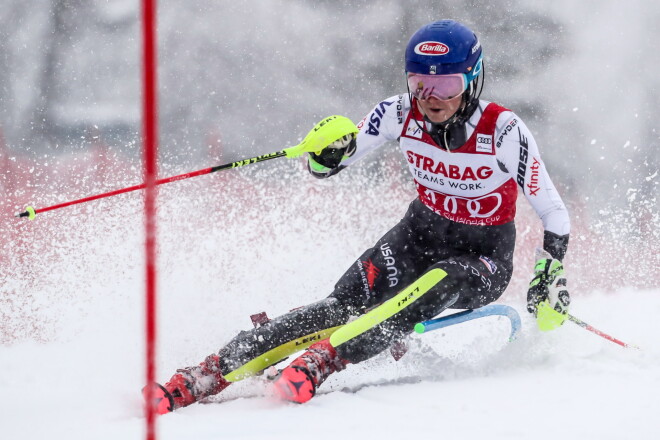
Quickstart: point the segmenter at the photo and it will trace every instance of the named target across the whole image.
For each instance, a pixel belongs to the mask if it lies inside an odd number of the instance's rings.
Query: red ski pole
[[[154,185],[159,185],[208,174],[221,170],[239,167],[267,160],[281,157],[287,155],[286,150],[277,152],[216,166],[157,180]],[[30,206],[26,207],[25,211],[14,215],[17,217],[27,217],[31,220],[35,219],[36,214],[69,206],[130,192],[143,189],[147,186],[144,183],[137,185],[100,194],[79,199],[43,208],[36,209]]]
[[[569,314],[568,319],[572,322],[587,330],[592,332],[606,339],[619,345],[627,348],[631,348],[640,349],[637,345],[628,344],[609,335],[597,329],[583,321]]]
[[[349,135],[355,135],[358,131],[357,127],[347,117],[335,115],[323,119],[309,132],[300,144],[276,152],[237,161],[157,180],[154,185],[159,185],[203,175],[226,169],[231,169],[285,156],[289,158],[295,158],[307,152],[319,152],[332,143]],[[16,217],[26,217],[31,220],[35,219],[36,214],[86,202],[143,189],[147,186],[143,183],[137,185],[51,206],[37,209],[28,206],[24,212],[15,214]]]

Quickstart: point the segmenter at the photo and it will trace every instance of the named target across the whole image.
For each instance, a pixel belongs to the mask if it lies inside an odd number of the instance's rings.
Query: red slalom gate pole
[[[145,194],[145,264],[146,274],[145,307],[146,383],[151,384],[155,382],[156,370],[155,366],[156,350],[156,325],[157,321],[156,310],[156,277],[157,273],[156,264],[156,243],[157,239],[156,216],[156,188],[158,145],[157,140],[157,97],[156,16],[156,0],[142,0],[143,24],[143,164],[146,193]],[[146,386],[146,440],[156,440],[156,428],[155,424],[156,410],[154,391],[154,387]]]

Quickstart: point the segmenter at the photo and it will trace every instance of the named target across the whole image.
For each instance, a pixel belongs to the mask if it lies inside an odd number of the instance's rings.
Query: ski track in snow
[[[657,391],[660,387],[659,290],[624,288],[611,292],[573,291],[572,313],[605,332],[644,349],[624,349],[569,322],[555,332],[540,334],[525,311],[523,294],[508,291],[498,302],[516,307],[524,320],[521,338],[508,345],[509,324],[505,318],[489,317],[410,338],[410,351],[398,363],[387,353],[331,376],[314,399],[306,405],[284,404],[269,397],[262,379],[250,379],[234,385],[218,396],[158,419],[159,439],[283,439],[302,434],[315,439],[358,438],[400,439],[421,436],[469,439],[590,439],[655,438],[660,430]],[[140,196],[134,195],[61,214],[52,213],[20,226],[15,250],[25,243],[39,243],[39,252],[12,253],[4,292],[15,293],[12,313],[5,315],[0,353],[0,439],[137,439],[145,437],[140,392],[144,380],[142,243],[139,225]],[[402,216],[411,193],[375,187],[365,195],[356,196],[351,179],[338,175],[334,182],[297,183],[279,183],[266,172],[265,184],[246,190],[239,177],[223,181],[221,193],[208,198],[207,182],[193,182],[160,192],[159,255],[159,313],[158,380],[165,381],[179,367],[196,364],[250,324],[249,315],[266,309],[271,317],[325,296],[349,263]],[[242,200],[269,200],[268,205],[237,203],[233,190],[250,192]],[[380,198],[374,212],[360,209],[372,196]],[[338,231],[344,242],[319,245]],[[522,273],[528,276],[532,266],[526,261]],[[333,200],[342,199],[343,209],[338,210]],[[207,216],[189,216],[203,208]],[[324,191],[333,191],[333,198],[323,198]]]

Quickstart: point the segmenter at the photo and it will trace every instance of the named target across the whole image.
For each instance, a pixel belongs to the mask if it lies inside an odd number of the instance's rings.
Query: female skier
[[[454,20],[441,20],[422,27],[411,38],[404,53],[408,92],[382,101],[357,125],[357,134],[345,136],[317,153],[308,154],[308,170],[318,178],[330,177],[389,141],[398,141],[419,193],[402,220],[353,262],[327,298],[264,323],[253,330],[241,332],[225,346],[197,366],[180,369],[164,386],[153,384],[158,413],[173,411],[219,392],[233,382],[258,373],[299,350],[308,349],[279,373],[272,382],[276,393],[286,400],[302,403],[312,398],[319,385],[332,373],[375,356],[411,333],[415,324],[433,318],[446,309],[475,309],[499,299],[510,281],[515,240],[514,219],[518,186],[544,224],[543,250],[538,257],[528,295],[528,311],[534,314],[541,329],[552,329],[564,323],[570,302],[561,262],[568,244],[570,225],[567,211],[546,171],[533,136],[518,115],[500,105],[479,99],[484,82],[482,47],[474,32]]]

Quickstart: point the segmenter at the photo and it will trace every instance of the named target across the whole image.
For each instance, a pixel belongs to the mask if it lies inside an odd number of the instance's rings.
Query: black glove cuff
[[[313,170],[308,161],[308,170],[315,178],[320,179],[324,179],[332,176],[336,174],[345,168],[347,168],[345,166],[341,165],[335,168],[330,169],[328,172],[318,172]]]
[[[338,149],[330,148],[325,148],[320,154],[310,153],[311,157],[319,164],[331,169],[336,168],[339,164],[344,156],[345,148]]]
[[[310,153],[313,159],[319,164],[332,169],[337,168],[345,156],[352,156],[356,149],[356,141],[355,136],[350,135],[351,139],[350,143],[344,148],[326,148],[321,151],[320,154]]]
[[[568,247],[569,237],[568,234],[561,236],[557,234],[553,233],[549,231],[544,231],[544,237],[543,246],[544,250],[548,252],[552,257],[562,262]]]

